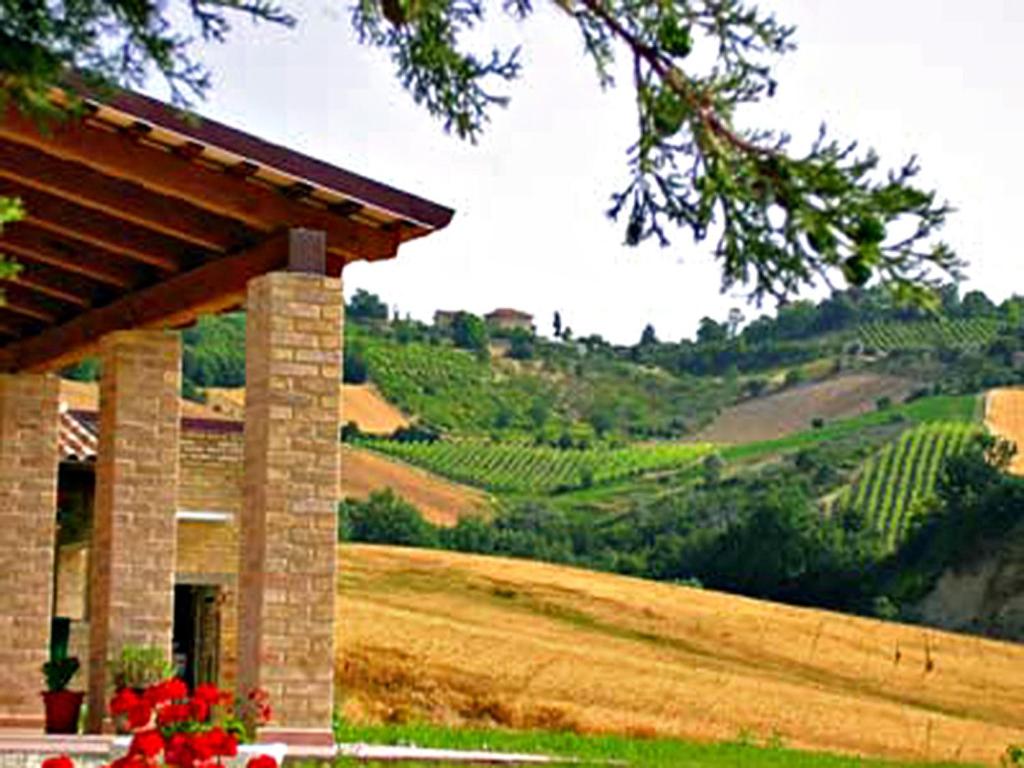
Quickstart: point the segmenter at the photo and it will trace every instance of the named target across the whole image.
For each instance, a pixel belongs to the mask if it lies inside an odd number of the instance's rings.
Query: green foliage
[[[388,321],[388,306],[378,296],[363,289],[357,289],[352,298],[346,305],[346,318],[355,322],[370,321]]]
[[[195,325],[183,331],[183,375],[195,385],[202,387],[239,387],[245,384],[245,313],[232,313],[226,315],[202,317]]]
[[[925,349],[983,347],[995,338],[1001,325],[999,319],[984,317],[975,317],[966,319],[938,320],[908,323],[887,322],[866,324],[858,329],[859,336],[865,345],[878,350],[885,351],[908,349]]]
[[[46,681],[46,690],[52,692],[66,690],[71,680],[80,668],[79,658],[63,656],[58,658],[52,658],[42,665],[42,671]]]
[[[4,83],[0,91],[0,103],[9,98],[21,107],[39,114],[49,114],[48,99],[52,87],[95,87],[113,84],[142,85],[154,71],[163,77],[176,103],[183,104],[205,92],[211,83],[208,72],[191,55],[195,40],[220,41],[227,35],[233,19],[243,17],[291,26],[295,19],[269,0],[211,0],[190,4],[179,14],[164,4],[114,0],[77,3],[23,3],[16,0],[0,1],[0,72]],[[80,76],[72,82],[67,76],[71,70]]]
[[[115,689],[126,688],[141,689],[166,679],[174,674],[174,667],[167,659],[165,650],[156,646],[138,645],[130,644],[123,647],[117,659],[110,663],[110,670]]]
[[[345,344],[343,355],[343,382],[353,384],[362,384],[366,382],[368,377],[368,366],[365,345],[361,340],[355,340]]]
[[[466,312],[458,312],[452,322],[452,338],[456,346],[462,349],[477,351],[486,351],[488,345],[489,337],[487,326],[480,317]]]
[[[926,508],[926,502],[935,492],[940,468],[945,460],[964,451],[979,432],[979,428],[971,424],[935,422],[923,425],[903,433],[897,441],[887,444],[881,451],[866,462],[856,482],[842,494],[837,504],[853,507],[865,516],[868,523],[882,535],[889,549],[893,550],[903,541],[914,522],[915,512]]]
[[[405,546],[424,547],[436,546],[438,533],[431,524],[424,520],[418,510],[389,489],[372,492],[366,501],[348,498],[339,504],[339,540],[373,543],[386,543]]]
[[[496,491],[527,493],[544,493],[580,487],[609,482],[652,470],[684,467],[692,463],[711,449],[706,445],[673,443],[638,445],[622,448],[562,449],[524,444],[498,443],[480,440],[440,441],[432,443],[401,443],[383,440],[366,440],[362,445],[426,468],[449,478]]]
[[[917,518],[906,540],[882,572],[881,588],[902,605],[922,598],[946,569],[961,567],[981,556],[1024,518],[1024,480],[1006,473],[1005,468],[1014,451],[1014,446],[987,435],[976,435],[965,448],[948,458],[940,468],[935,489],[935,499],[928,505],[927,514]]]

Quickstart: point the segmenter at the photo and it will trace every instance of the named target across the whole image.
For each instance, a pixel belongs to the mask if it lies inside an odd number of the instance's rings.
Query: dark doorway
[[[175,585],[173,638],[174,660],[178,675],[191,687],[204,683],[216,683],[218,679],[218,652],[220,640],[219,588],[212,585]]]

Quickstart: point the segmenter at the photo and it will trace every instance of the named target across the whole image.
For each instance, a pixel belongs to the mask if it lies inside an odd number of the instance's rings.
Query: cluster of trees
[[[659,366],[676,373],[723,375],[731,370],[749,372],[771,367],[799,364],[843,349],[840,340],[829,341],[828,335],[852,330],[868,323],[917,321],[933,318],[932,310],[896,301],[891,293],[881,288],[854,289],[834,292],[822,301],[797,300],[782,305],[774,316],[762,315],[743,327],[745,318],[740,310],[734,308],[723,322],[705,316],[700,322],[695,338],[674,343],[658,342],[654,327],[646,326],[639,342],[627,351],[632,359]],[[961,298],[956,285],[950,284],[939,289],[936,311],[950,319],[988,318],[1003,321],[1009,328],[1019,328],[1024,314],[1024,297],[1014,296],[997,305],[981,291],[970,291]]]

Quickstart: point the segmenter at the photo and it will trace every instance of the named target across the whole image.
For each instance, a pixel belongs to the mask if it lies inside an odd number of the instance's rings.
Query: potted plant
[[[77,732],[79,717],[85,692],[68,690],[67,686],[80,667],[79,660],[75,657],[54,657],[43,665],[42,669],[48,689],[41,694],[44,701],[45,713],[45,732],[51,734],[73,734]]]
[[[134,645],[125,645],[117,659],[111,663],[111,677],[116,691],[127,687],[139,693],[152,685],[172,677],[174,672],[173,666],[168,662],[165,651],[158,646]]]

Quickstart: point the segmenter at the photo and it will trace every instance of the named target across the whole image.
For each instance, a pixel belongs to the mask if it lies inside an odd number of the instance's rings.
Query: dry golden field
[[[996,762],[1009,742],[1024,742],[1024,647],[915,627],[791,607],[704,591],[532,562],[398,548],[345,545],[341,550],[337,673],[342,711],[352,720],[426,719],[447,724],[486,724],[721,740],[746,733],[759,739],[778,735],[790,746],[905,758]]]
[[[364,499],[373,491],[390,487],[395,493],[418,508],[426,519],[438,525],[455,525],[461,517],[484,514],[491,505],[488,496],[483,491],[453,482],[429,472],[369,451],[345,445],[342,449],[342,496]]]
[[[775,439],[809,429],[814,418],[820,417],[830,421],[847,418],[875,410],[878,398],[888,397],[894,402],[899,402],[915,387],[912,381],[896,377],[867,373],[852,373],[787,389],[777,393],[740,403],[724,410],[712,423],[697,436],[697,441],[723,443],[741,443]]]
[[[986,424],[991,431],[1017,444],[1018,452],[1011,465],[1010,471],[1018,475],[1024,475],[1024,389],[997,389],[989,392],[986,401]]]
[[[343,384],[342,389],[341,417],[343,423],[351,421],[355,422],[363,432],[376,435],[389,434],[400,427],[408,426],[410,422],[401,411],[381,396],[376,387],[371,384]],[[240,419],[244,418],[244,406],[245,390],[243,386],[238,388],[207,388],[205,392],[209,406],[227,418]]]

